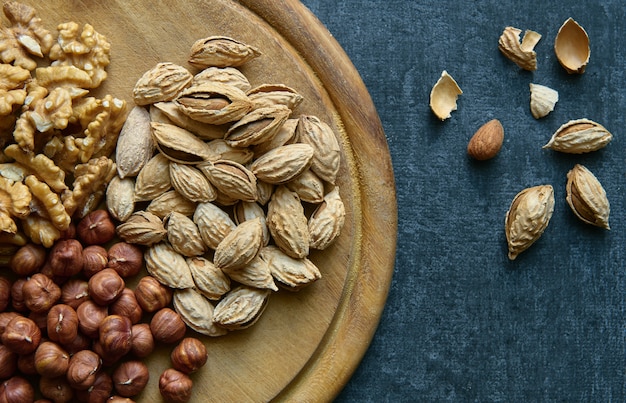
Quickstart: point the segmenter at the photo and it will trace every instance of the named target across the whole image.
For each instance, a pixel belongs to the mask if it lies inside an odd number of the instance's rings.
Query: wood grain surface
[[[299,91],[306,99],[293,115],[314,114],[332,125],[340,140],[342,161],[338,184],[348,212],[344,230],[333,246],[325,251],[311,253],[311,259],[319,266],[324,278],[297,293],[281,291],[272,295],[265,313],[253,327],[217,338],[204,338],[209,354],[209,363],[192,377],[194,384],[193,402],[328,401],[334,398],[358,365],[372,338],[384,306],[394,266],[397,220],[394,179],[386,140],[376,111],[368,93],[352,63],[326,29],[303,5],[296,1],[244,0],[237,2],[224,0],[202,1],[68,1],[54,0],[43,2],[23,1],[35,7],[47,28],[53,29],[60,23],[73,20],[80,24],[88,23],[111,41],[112,49],[108,79],[95,95],[109,93],[132,104],[131,92],[136,80],[146,71],[162,60],[180,64],[196,72],[186,61],[190,46],[197,39],[212,35],[231,36],[259,48],[264,54],[241,69],[253,85],[264,83],[284,83]],[[169,365],[170,346],[163,346],[147,360],[150,369],[150,382],[137,401],[161,401],[158,391],[158,377]]]

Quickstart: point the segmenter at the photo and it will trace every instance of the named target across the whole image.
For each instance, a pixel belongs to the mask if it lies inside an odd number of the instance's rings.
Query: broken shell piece
[[[507,26],[500,37],[498,46],[501,52],[508,58],[524,70],[533,71],[537,69],[536,53],[534,48],[541,38],[541,34],[531,30],[526,30],[520,44],[520,37],[521,30],[510,26]]]
[[[570,74],[583,74],[588,63],[590,55],[589,39],[585,30],[573,19],[569,17],[560,28],[555,39],[554,49],[557,58],[562,67]]]
[[[532,115],[535,119],[539,119],[548,115],[554,108],[559,98],[557,91],[545,86],[531,83],[530,86],[530,107]]]
[[[459,95],[463,93],[462,91],[454,79],[444,70],[439,79],[432,88],[430,96],[430,107],[434,114],[442,121],[451,117],[451,112],[457,109],[457,105],[456,101]]]
[[[609,223],[610,205],[604,189],[594,174],[582,165],[576,164],[574,168],[568,172],[567,177],[566,194],[566,200],[575,215],[584,222],[596,226],[609,230]]]
[[[550,140],[543,148],[549,148],[556,151],[573,154],[578,154],[590,152],[598,150],[606,146],[612,139],[612,134],[605,128],[601,125],[593,121],[586,119],[572,120],[564,124],[555,132]]]

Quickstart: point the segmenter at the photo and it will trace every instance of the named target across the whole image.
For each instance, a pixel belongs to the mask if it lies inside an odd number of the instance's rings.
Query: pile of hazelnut
[[[142,360],[154,351],[156,342],[175,346],[171,353],[171,367],[162,373],[159,380],[159,390],[166,401],[185,402],[191,398],[192,382],[190,375],[207,362],[207,349],[201,341],[193,337],[186,337],[186,326],[179,315],[169,307],[173,292],[148,275],[141,277],[133,290],[125,284],[143,269],[143,252],[138,246],[115,240],[115,226],[106,210],[96,210],[68,229],[49,251],[37,244],[28,244],[20,248],[10,260],[10,268],[0,279],[0,402],[128,402],[144,390],[149,380],[149,369]]]

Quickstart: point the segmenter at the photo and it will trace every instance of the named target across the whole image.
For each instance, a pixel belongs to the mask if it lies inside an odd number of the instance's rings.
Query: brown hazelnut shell
[[[112,374],[112,381],[117,394],[124,397],[132,397],[142,392],[146,386],[149,380],[149,370],[146,364],[137,360],[132,360],[121,363]]]
[[[41,395],[49,399],[55,403],[68,403],[73,401],[74,395],[74,391],[67,379],[63,376],[53,378],[41,377],[39,383],[39,388]]]
[[[150,328],[154,338],[156,341],[168,344],[175,343],[181,340],[185,335],[187,329],[185,324],[179,314],[170,308],[162,308],[154,314],[150,322]]]
[[[83,218],[77,225],[76,230],[78,238],[86,245],[103,245],[112,240],[115,235],[115,226],[107,210],[100,209],[93,211]]]
[[[80,390],[87,389],[93,385],[95,381],[97,372],[98,372],[101,366],[101,361],[99,355],[90,350],[81,350],[73,355],[70,360],[66,376],[71,387]]]
[[[40,330],[35,323],[35,322],[28,318],[21,316],[17,316],[9,321],[1,338],[2,344],[17,354],[24,355],[35,351],[41,341],[42,335]]]
[[[167,368],[161,375],[159,379],[159,391],[163,398],[169,402],[176,403],[185,403],[189,401],[192,393],[193,383],[189,376],[179,371],[172,368]]]
[[[55,276],[66,277],[70,277],[80,273],[83,268],[83,246],[77,239],[66,239],[57,241],[50,250],[48,257],[48,264],[52,272]]]
[[[118,298],[125,287],[125,282],[114,269],[107,268],[93,275],[88,282],[89,293],[92,300],[100,305],[108,305]]]
[[[69,344],[77,337],[78,331],[78,316],[75,310],[71,306],[64,304],[57,304],[48,311],[47,318],[47,333],[50,340],[58,342],[62,344]]]
[[[61,377],[66,375],[68,369],[70,358],[69,353],[56,343],[50,341],[46,341],[41,343],[35,352],[35,369],[38,374],[44,377],[51,378]]]
[[[31,384],[25,378],[16,375],[0,383],[0,402],[13,403],[21,403],[34,401],[35,391]]]
[[[46,261],[46,251],[43,246],[30,243],[19,248],[17,251],[12,257],[9,263],[11,270],[16,274],[20,276],[28,276],[39,271]]]
[[[11,377],[15,375],[17,369],[17,365],[18,355],[3,345],[0,345],[0,379],[6,379]]]
[[[60,287],[56,284],[48,277],[40,273],[36,273],[25,282],[22,287],[22,294],[26,308],[27,308],[33,312],[42,312],[47,311],[60,299],[61,291]]]
[[[108,267],[116,270],[121,277],[126,278],[137,275],[141,270],[143,266],[143,251],[136,245],[124,242],[118,242],[110,247],[108,251]]]
[[[190,337],[186,337],[173,349],[170,356],[173,367],[178,370],[187,374],[193,373],[206,364],[208,357],[207,349],[200,339]]]

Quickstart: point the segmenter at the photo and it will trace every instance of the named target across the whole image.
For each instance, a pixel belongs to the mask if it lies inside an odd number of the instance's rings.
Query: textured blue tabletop
[[[626,6],[621,0],[599,1],[550,0],[465,2],[425,0],[352,1],[340,0],[302,0],[341,44],[366,83],[379,114],[388,140],[396,181],[399,223],[396,265],[388,299],[379,327],[362,362],[336,401],[341,402],[405,402],[442,401],[510,402],[533,401],[626,401],[626,230],[625,193],[626,171],[625,134]],[[556,201],[553,218],[541,239],[514,261],[508,260],[503,219],[515,194],[527,187],[544,184],[553,185]],[[566,173],[578,162],[591,170],[604,187],[611,205],[610,231],[586,225],[576,218],[565,201]],[[614,140],[604,149],[590,154],[568,155],[541,148],[561,124],[584,117],[606,126]],[[590,34],[591,59],[584,75],[568,75],[556,60],[552,45],[560,25],[571,16]],[[543,34],[536,48],[539,68],[533,73],[521,70],[498,51],[498,37],[508,25]],[[467,141],[483,122],[498,118],[505,128],[505,142],[497,158],[479,164],[466,156]],[[463,91],[451,118],[441,123],[428,108],[430,90],[444,69],[454,77]],[[529,83],[546,85],[559,91],[560,99],[554,111],[542,120],[533,119],[529,107]]]

